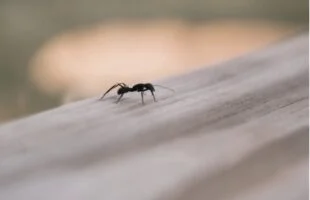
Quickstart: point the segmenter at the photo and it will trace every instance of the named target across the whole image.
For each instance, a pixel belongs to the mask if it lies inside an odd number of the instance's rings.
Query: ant
[[[109,92],[113,89],[119,86],[120,87],[117,92],[118,95],[120,95],[116,103],[118,103],[121,99],[125,93],[132,92],[141,92],[142,103],[144,106],[144,100],[143,96],[145,91],[149,90],[151,93],[153,97],[154,102],[158,102],[157,101],[154,94],[155,90],[154,86],[157,86],[165,88],[170,90],[173,91],[175,91],[171,89],[163,86],[158,85],[154,85],[150,83],[140,83],[133,85],[133,87],[132,88],[127,85],[124,83],[116,83],[116,84],[111,87],[111,88],[107,90],[99,100],[102,100],[108,92]]]

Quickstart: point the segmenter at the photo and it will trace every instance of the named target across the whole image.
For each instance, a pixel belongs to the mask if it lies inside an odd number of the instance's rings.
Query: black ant
[[[108,92],[109,92],[116,87],[120,87],[117,92],[118,95],[120,95],[116,103],[118,103],[121,99],[125,93],[132,92],[141,92],[142,104],[144,104],[144,100],[143,96],[145,91],[149,90],[151,93],[153,97],[154,102],[156,102],[157,101],[154,94],[155,90],[154,86],[157,86],[165,88],[170,90],[173,91],[175,91],[171,89],[163,86],[158,85],[154,85],[150,83],[140,83],[133,85],[133,87],[132,88],[127,85],[124,83],[118,83],[114,85],[109,89],[107,90],[99,100],[102,100]]]

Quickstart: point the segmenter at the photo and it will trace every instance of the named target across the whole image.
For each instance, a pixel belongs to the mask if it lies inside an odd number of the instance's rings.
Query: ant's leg
[[[144,96],[143,98],[144,92],[142,91],[141,93],[142,103],[144,106]]]
[[[153,97],[155,103],[156,102],[158,101],[156,99],[154,93],[151,89],[151,93]]]
[[[119,102],[123,96],[125,94],[121,94],[116,103],[120,103]]]
[[[115,88],[115,87],[119,86],[123,88],[124,86],[118,83],[114,85],[110,88],[110,89],[105,92],[99,100],[102,100],[105,96],[105,95]]]

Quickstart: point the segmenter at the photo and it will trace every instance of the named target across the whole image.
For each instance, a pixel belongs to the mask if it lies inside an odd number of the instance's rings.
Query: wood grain
[[[155,82],[175,89],[176,93],[156,87],[157,103],[153,102],[151,94],[144,97],[146,105],[141,105],[140,93],[130,93],[118,104],[113,103],[118,99],[114,93],[102,101],[98,101],[99,96],[67,105],[0,126],[0,199],[12,200],[19,199],[75,199],[144,200],[148,199],[161,200],[187,200],[276,199],[308,199],[308,34],[304,34],[251,54],[220,64],[177,77],[173,77]]]

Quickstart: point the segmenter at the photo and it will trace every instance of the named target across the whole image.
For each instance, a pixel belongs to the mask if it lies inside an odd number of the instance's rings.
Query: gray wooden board
[[[34,199],[55,200],[81,199],[138,200],[185,200],[206,199],[210,200],[259,199],[270,200],[308,199],[308,33],[254,53],[224,63],[179,76],[155,82],[175,89],[175,93],[161,88],[156,88],[158,102],[154,103],[150,94],[145,96],[146,105],[142,106],[139,93],[130,93],[118,104],[114,103],[117,98],[114,91],[104,101],[98,101],[99,96],[67,105],[2,125],[0,129],[0,200]]]

